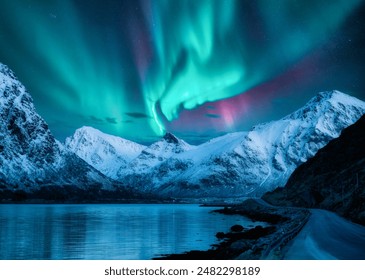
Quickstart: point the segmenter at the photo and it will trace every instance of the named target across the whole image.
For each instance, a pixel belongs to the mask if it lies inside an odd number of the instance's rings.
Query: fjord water
[[[228,231],[231,226],[238,223],[244,226],[251,227],[255,225],[248,219],[239,215],[228,216],[211,212],[214,208],[191,205],[166,204],[156,205],[134,204],[117,205],[113,204],[101,205],[33,205],[0,205],[0,259],[142,259],[150,259],[163,254],[180,253],[190,250],[205,250],[210,248],[212,244],[217,243],[215,235],[217,231]]]

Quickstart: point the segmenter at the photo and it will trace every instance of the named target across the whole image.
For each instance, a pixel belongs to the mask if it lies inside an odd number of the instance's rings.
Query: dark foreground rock
[[[365,140],[365,114],[356,123],[343,130],[340,137],[331,141],[312,158],[298,167],[290,177],[285,187],[277,189],[264,195],[263,199],[274,205],[283,206],[290,206],[327,209],[353,221],[360,224],[365,225],[365,150],[364,146]]]

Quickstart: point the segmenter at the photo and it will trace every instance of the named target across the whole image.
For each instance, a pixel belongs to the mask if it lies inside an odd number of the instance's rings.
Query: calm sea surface
[[[244,226],[253,227],[254,223],[241,216],[229,216],[220,214],[210,213],[213,208],[200,207],[196,205],[153,205],[134,204],[130,205],[0,205],[0,259],[142,259],[149,259],[162,254],[180,253],[190,250],[205,250],[210,248],[212,244],[217,243],[215,236],[217,231],[228,231],[231,226],[238,223]]]

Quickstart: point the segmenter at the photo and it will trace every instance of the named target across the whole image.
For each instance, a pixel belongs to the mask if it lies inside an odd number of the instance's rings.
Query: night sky
[[[93,126],[105,132],[143,143],[150,143],[169,131],[191,143],[198,143],[228,132],[246,130],[258,123],[280,118],[302,106],[317,92],[336,89],[365,100],[365,1],[355,0],[236,0],[47,0],[0,0],[0,61],[14,70],[33,97],[37,110],[48,123],[53,134],[61,141],[83,125]]]

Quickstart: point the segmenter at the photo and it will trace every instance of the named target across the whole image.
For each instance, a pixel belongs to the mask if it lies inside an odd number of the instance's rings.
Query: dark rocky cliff
[[[275,205],[287,205],[303,207],[322,208],[333,211],[358,223],[365,225],[365,120],[365,114],[356,123],[350,126],[343,131],[339,138],[330,141],[328,145],[318,151],[316,155],[298,167],[290,177],[285,187],[277,189],[264,195],[263,199]]]

